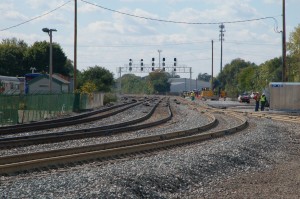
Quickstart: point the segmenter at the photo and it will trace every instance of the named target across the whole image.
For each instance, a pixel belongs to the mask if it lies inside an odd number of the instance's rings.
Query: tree
[[[287,42],[287,49],[289,50],[290,56],[287,57],[287,64],[289,68],[288,74],[289,78],[289,81],[300,81],[300,23],[290,35],[289,42]]]
[[[139,77],[133,74],[126,74],[121,77],[122,84],[122,91],[123,93],[132,94],[151,94],[151,88],[149,88],[147,82],[145,78]]]
[[[223,70],[222,71],[218,76],[217,79],[220,83],[220,85],[222,86],[218,87],[226,91],[228,95],[234,97],[238,95],[240,93],[246,91],[247,88],[242,85],[239,84],[238,77],[241,70],[246,68],[249,67],[255,67],[257,66],[253,63],[244,61],[243,59],[238,58],[233,60],[232,59],[231,63],[225,65]]]
[[[206,74],[208,73],[202,73],[204,74],[200,73],[198,75],[198,80],[203,80],[201,81],[209,82],[211,79],[211,75]]]
[[[28,65],[28,71],[30,67],[35,67],[38,72],[47,73],[49,72],[49,63],[50,47],[50,43],[46,42],[47,41],[44,41],[40,42],[35,42],[28,50],[26,57]],[[58,73],[67,76],[71,75],[70,74],[72,63],[67,58],[65,54],[59,44],[53,42],[52,47],[52,53],[53,73]]]
[[[238,75],[238,84],[242,90],[247,91],[254,91],[255,89],[257,79],[256,78],[256,69],[257,71],[258,67],[252,67],[250,66],[242,69],[241,70]]]
[[[18,40],[16,38],[12,38],[12,39],[3,39],[0,45],[0,73],[1,75],[10,76],[23,76],[26,70],[26,60],[24,59],[28,46],[23,40]]]
[[[257,90],[261,90],[266,87],[268,86],[269,82],[272,82],[281,81],[282,77],[282,61],[281,57],[279,57],[267,61],[260,65],[258,75],[258,80]]]
[[[109,92],[111,89],[114,83],[113,74],[108,70],[102,67],[98,66],[93,66],[95,67],[89,67],[89,69],[85,70],[82,72],[82,76],[80,80],[82,85],[86,82],[90,82],[95,84],[97,89],[96,90],[98,91]]]
[[[169,92],[170,90],[170,83],[168,81],[168,76],[169,74],[163,72],[157,71],[153,72],[151,72],[148,77],[151,84],[152,85],[155,92],[162,93]]]

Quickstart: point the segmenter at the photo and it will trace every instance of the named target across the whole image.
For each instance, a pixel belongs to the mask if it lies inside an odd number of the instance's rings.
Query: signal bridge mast
[[[164,62],[167,59],[163,58],[162,61],[162,67],[160,66],[157,67],[155,63],[155,58],[152,58],[152,63],[150,64],[144,64],[142,58],[138,64],[134,64],[132,59],[129,59],[129,64],[125,64],[124,67],[119,67],[118,66],[117,71],[120,75],[120,78],[122,73],[147,73],[156,71],[160,72],[177,73],[190,73],[190,76],[192,72],[191,67],[187,67],[186,65],[178,65],[177,62],[177,58],[174,58],[174,62],[173,64]]]
[[[173,75],[177,73],[189,73],[190,75],[190,81],[192,78],[192,68],[185,65],[178,65],[177,62],[177,58],[174,58],[174,63],[165,63],[166,59],[162,57],[162,66],[159,64],[157,67],[155,63],[155,58],[152,58],[152,63],[150,64],[144,64],[144,60],[142,59],[138,62],[140,63],[135,64],[132,59],[129,59],[129,63],[124,65],[123,67],[117,67],[117,72],[119,75],[119,81],[120,79],[119,87],[120,91],[121,89],[121,80],[122,74],[131,73],[142,73],[161,72],[167,72]]]

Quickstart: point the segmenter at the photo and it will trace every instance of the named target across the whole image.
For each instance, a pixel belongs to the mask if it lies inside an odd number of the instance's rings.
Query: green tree
[[[203,80],[201,81],[209,82],[211,79],[211,75],[210,75],[206,73],[201,74],[203,73],[199,73],[198,76],[198,80]]]
[[[24,59],[28,46],[23,40],[18,40],[15,38],[11,38],[13,39],[3,39],[0,45],[0,73],[1,75],[10,76],[21,76],[25,74],[26,70],[26,60]]]
[[[238,79],[240,71],[248,67],[255,67],[257,66],[253,63],[244,61],[244,60],[239,58],[232,60],[231,63],[225,65],[221,73],[217,76],[217,80],[221,83],[219,88],[226,91],[228,95],[228,96],[235,97],[240,93],[246,91],[248,91],[246,87],[243,86],[245,85],[240,85]]]
[[[95,84],[97,89],[95,90],[100,91],[107,92],[111,91],[113,84],[114,86],[114,81],[113,74],[108,70],[102,67],[98,66],[93,66],[95,67],[90,67],[82,72],[82,76],[80,80],[81,81],[83,81],[79,84],[84,85],[85,82],[90,82]]]
[[[126,74],[121,77],[122,83],[121,82],[122,87],[122,91],[123,93],[132,94],[150,94],[151,92],[148,87],[147,82],[145,78],[139,77],[133,74]],[[117,81],[119,81],[118,79]]]
[[[269,82],[272,82],[281,81],[282,77],[282,61],[281,57],[279,57],[267,61],[260,65],[259,69],[258,78],[258,83],[257,88],[258,90],[262,90],[264,88],[268,87]]]
[[[158,93],[162,93],[169,92],[170,90],[170,83],[168,81],[168,77],[171,75],[164,72],[156,71],[150,73],[148,79],[151,82],[149,82],[153,87],[154,91]]]
[[[290,56],[288,56],[287,60],[287,64],[289,69],[288,73],[289,79],[289,81],[300,81],[300,24],[295,28],[294,32],[291,33],[289,38],[289,42],[287,42],[287,48],[289,51]]]
[[[43,42],[35,42],[28,50],[26,58],[27,59],[28,67],[28,71],[30,67],[34,67],[38,70],[36,72],[49,73],[49,63],[50,47],[50,43],[49,43],[45,41],[41,41]],[[58,73],[67,76],[69,76],[71,71],[72,65],[71,67],[72,63],[67,58],[65,54],[59,44],[53,42],[52,47],[52,57],[53,73]]]
[[[256,83],[255,80],[255,72],[256,68],[250,66],[242,69],[241,70],[238,75],[238,84],[240,87],[241,88],[246,91],[254,91]]]

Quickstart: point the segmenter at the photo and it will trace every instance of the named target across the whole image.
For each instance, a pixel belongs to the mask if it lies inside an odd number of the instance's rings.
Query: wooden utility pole
[[[286,82],[288,81],[287,74],[288,68],[287,70],[286,59],[286,33],[285,16],[285,0],[282,1],[283,6],[282,15],[283,28],[282,35],[282,82]]]
[[[73,84],[74,88],[73,87],[73,92],[75,92],[77,83],[76,82],[77,63],[77,0],[74,0],[74,13],[75,11],[74,16],[74,80]]]

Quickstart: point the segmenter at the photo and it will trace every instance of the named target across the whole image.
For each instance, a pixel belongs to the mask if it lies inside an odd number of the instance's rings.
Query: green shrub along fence
[[[74,111],[78,111],[83,110],[89,108],[88,106],[89,96],[85,94],[79,94],[68,93],[64,94],[45,94],[23,95],[0,95],[0,126],[4,125],[13,124],[17,124],[41,120],[46,119],[50,119],[54,117],[58,117],[61,115],[65,115],[70,113]]]

